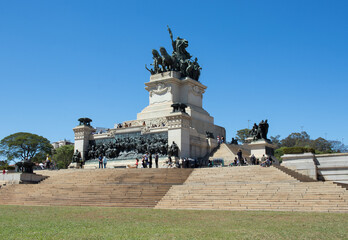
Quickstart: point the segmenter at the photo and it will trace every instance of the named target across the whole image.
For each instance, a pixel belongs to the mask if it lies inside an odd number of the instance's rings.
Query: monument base
[[[268,141],[263,139],[259,139],[261,140],[254,141],[248,144],[248,146],[250,149],[250,156],[254,155],[255,157],[260,159],[264,156],[274,156],[274,152],[275,146]]]
[[[99,167],[99,162],[98,164],[92,161],[100,155],[104,155],[109,159],[115,159],[115,162],[108,162],[107,166],[116,167],[120,165],[125,166],[132,164],[134,165],[136,156],[140,159],[147,152],[154,154],[157,153],[163,156],[170,155],[169,149],[173,145],[178,147],[178,156],[181,158],[192,158],[198,160],[202,159],[213,150],[216,144],[207,137],[208,135],[214,138],[219,137],[225,137],[226,133],[224,128],[214,124],[214,119],[207,111],[203,109],[202,102],[203,97],[206,87],[198,81],[187,77],[182,77],[180,72],[172,71],[151,75],[149,82],[145,83],[146,89],[149,93],[149,105],[142,110],[137,116],[137,120],[126,121],[115,125],[114,129],[109,129],[104,132],[97,132],[90,126],[78,126],[73,129],[75,133],[75,151],[78,150],[86,164],[84,168],[90,167],[94,168]]]
[[[76,162],[74,162],[70,163],[71,164],[67,167],[70,168],[77,168],[75,169],[81,168],[81,164]]]
[[[127,159],[123,160],[108,160],[106,166],[106,168],[121,168],[130,167],[135,167],[135,163],[136,163],[135,159]],[[99,161],[97,160],[89,160],[85,162],[84,169],[95,169],[99,168]],[[160,157],[158,162],[159,168],[166,168],[166,166],[165,164],[168,158],[166,157]],[[156,168],[156,166],[154,158],[153,157],[152,164],[152,168]],[[138,168],[142,168],[142,164],[141,159],[139,159],[138,166]]]
[[[8,173],[6,174],[1,174],[0,177],[0,181],[6,184],[36,184],[49,177],[41,175],[40,174],[30,173]]]

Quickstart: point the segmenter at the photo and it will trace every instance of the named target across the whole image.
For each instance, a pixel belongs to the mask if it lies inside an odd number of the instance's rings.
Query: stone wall
[[[297,171],[312,178],[320,180],[331,181],[348,184],[348,153],[322,154],[317,154],[315,155],[311,153],[306,153],[302,154],[287,154],[282,156],[283,161],[281,165]]]
[[[328,181],[333,181],[348,184],[348,153],[339,153],[335,154],[328,154],[316,155],[318,176],[319,178],[320,179]]]

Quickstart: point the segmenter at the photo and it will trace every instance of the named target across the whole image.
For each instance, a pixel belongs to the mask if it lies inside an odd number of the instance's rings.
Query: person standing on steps
[[[49,156],[49,154],[47,154],[46,161],[46,168],[49,169],[50,169],[50,160],[51,160]]]
[[[146,152],[145,156],[144,160],[145,158],[145,162],[146,168],[147,168],[149,164],[149,157],[148,152]]]
[[[159,157],[158,153],[156,153],[155,158],[156,169],[157,167],[158,169],[158,161]]]
[[[149,168],[152,168],[152,153],[149,153]]]
[[[253,153],[250,159],[252,165],[256,165],[256,158]]]
[[[145,154],[142,159],[142,164],[143,168],[146,168],[147,166],[145,159]]]
[[[243,165],[243,162],[242,151],[240,148],[237,153],[238,159],[240,165]]]
[[[102,155],[99,155],[98,159],[99,161],[99,168],[103,168],[103,159]]]
[[[105,169],[107,164],[107,160],[106,156],[103,157],[103,161],[104,169]]]

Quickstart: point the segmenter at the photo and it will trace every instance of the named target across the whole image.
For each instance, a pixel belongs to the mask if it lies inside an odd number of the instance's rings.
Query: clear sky
[[[93,127],[112,128],[116,122],[136,119],[136,114],[148,105],[148,95],[144,83],[149,81],[149,73],[143,65],[152,63],[151,49],[163,46],[171,53],[171,44],[166,25],[171,26],[174,37],[181,36],[189,41],[188,53],[199,59],[202,70],[200,81],[208,87],[203,99],[204,108],[215,118],[215,123],[226,128],[228,141],[240,129],[248,127],[248,119],[251,124],[268,118],[270,125],[269,136],[281,135],[281,139],[293,132],[307,131],[313,139],[320,137],[348,142],[348,113],[347,109],[348,71],[348,1],[293,0],[289,1],[145,1],[31,0],[2,0],[0,4],[0,72],[1,92],[0,139],[10,134],[23,131],[41,135],[52,141],[65,139],[74,140],[72,128],[76,126],[78,117],[91,117]]]

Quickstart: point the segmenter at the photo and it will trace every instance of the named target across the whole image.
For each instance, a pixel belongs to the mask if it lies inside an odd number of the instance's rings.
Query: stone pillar
[[[96,130],[93,127],[84,125],[81,125],[74,128],[73,129],[75,135],[75,139],[74,152],[77,150],[82,153],[81,154],[82,160],[85,161],[85,155],[88,148],[90,138],[91,134]]]
[[[171,145],[173,141],[178,145],[179,149],[179,157],[190,157],[190,122],[191,118],[187,113],[179,112],[173,112],[168,116],[166,117],[168,121],[168,146],[170,146]]]

